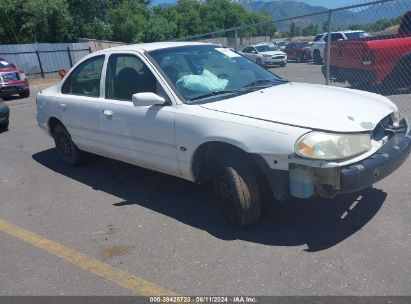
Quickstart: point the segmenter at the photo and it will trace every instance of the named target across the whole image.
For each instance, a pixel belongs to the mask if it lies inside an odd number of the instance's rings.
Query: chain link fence
[[[386,95],[395,94],[405,94],[411,92],[411,0],[381,0],[367,2],[328,10],[302,16],[298,16],[270,22],[243,26],[184,38],[179,40],[208,42],[220,44],[233,49],[252,60],[267,67],[276,74],[289,80],[293,81],[323,84],[367,90]],[[281,54],[287,57],[286,63],[279,59]]]

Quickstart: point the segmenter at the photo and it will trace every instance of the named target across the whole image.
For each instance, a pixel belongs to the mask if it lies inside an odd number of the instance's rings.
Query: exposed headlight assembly
[[[310,132],[299,139],[296,144],[295,149],[296,153],[300,156],[313,159],[332,160],[345,159],[362,153],[368,151],[371,147],[371,139],[370,134],[338,134],[318,132]]]
[[[391,115],[391,118],[393,122],[393,126],[394,128],[398,128],[399,126],[400,118],[400,114],[398,110],[394,111]]]

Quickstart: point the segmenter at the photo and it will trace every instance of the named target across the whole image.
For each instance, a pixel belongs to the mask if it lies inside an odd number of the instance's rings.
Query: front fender
[[[209,142],[220,142],[232,145],[250,154],[256,154],[262,156],[267,162],[270,168],[288,170],[288,155],[294,154],[294,146],[297,139],[304,134],[310,131],[304,128],[288,126],[280,124],[263,121],[257,119],[242,117],[236,115],[207,110],[198,106],[190,105],[183,105],[184,110],[180,112],[176,115],[176,142],[178,151],[178,159],[183,176],[188,179],[194,180],[192,172],[192,163],[196,152],[202,144]]]

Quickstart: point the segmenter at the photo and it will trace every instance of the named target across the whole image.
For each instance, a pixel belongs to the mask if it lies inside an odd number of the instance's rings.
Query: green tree
[[[301,32],[302,36],[315,36],[318,32],[318,25],[312,24],[311,22],[311,24],[304,28],[303,28]]]
[[[147,23],[146,29],[144,35],[144,41],[148,42],[155,41],[159,41],[170,40],[176,37],[177,33],[177,24],[173,21],[168,19],[161,13],[153,11],[155,12],[151,13]]]
[[[121,2],[118,6],[109,10],[107,15],[107,19],[111,27],[113,34],[113,39],[117,41],[128,42],[126,43],[135,42],[139,42],[143,41],[145,33],[147,22],[149,15],[149,11],[147,6],[139,1],[135,0],[126,0]]]
[[[72,29],[73,20],[69,12],[68,6],[65,0],[2,0],[0,3],[0,43],[22,43],[45,42],[61,42],[71,40],[73,37],[71,29]]]
[[[289,33],[288,33],[290,37],[296,37],[301,35],[301,28],[298,26],[297,26],[295,22],[292,22],[289,27]]]

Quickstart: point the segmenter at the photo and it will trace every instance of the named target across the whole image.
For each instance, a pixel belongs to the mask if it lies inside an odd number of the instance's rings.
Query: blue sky
[[[302,0],[297,0],[295,1],[304,2],[313,5],[320,5],[329,8],[333,8],[346,5],[360,2],[364,2],[365,1],[351,0]],[[177,1],[178,0],[152,0],[152,4],[157,5],[155,4],[166,3],[173,3]],[[270,1],[268,0],[262,0],[265,1]]]

